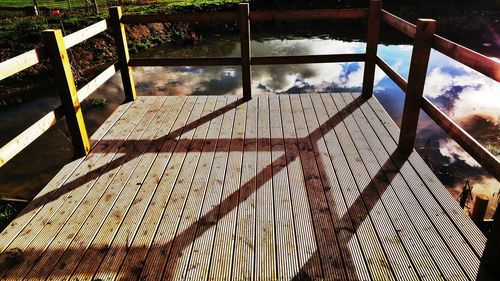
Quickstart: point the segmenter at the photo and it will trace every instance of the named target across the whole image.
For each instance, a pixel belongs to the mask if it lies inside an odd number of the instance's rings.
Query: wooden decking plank
[[[89,139],[89,140],[91,147],[91,151],[97,144],[107,133],[121,118],[125,113],[131,106],[133,102],[128,102],[118,106],[113,112],[99,127],[93,134]]]
[[[126,141],[120,148],[118,152],[111,162],[116,162],[116,165],[107,165],[106,169],[98,179],[93,184],[89,191],[83,195],[80,203],[76,206],[71,214],[67,217],[55,217],[52,221],[50,227],[45,227],[30,244],[23,255],[23,262],[8,272],[4,277],[14,279],[21,276],[24,277],[36,263],[41,256],[43,257],[42,264],[47,263],[50,265],[54,265],[73,239],[87,218],[92,212],[101,196],[105,193],[125,161],[124,153],[135,146],[136,141]],[[130,134],[131,139],[141,137],[143,130],[142,126],[147,126],[154,116],[161,103],[156,105],[154,101],[141,120],[136,128],[137,130]],[[113,187],[109,192],[114,193],[115,189]],[[97,219],[96,223],[101,223],[101,219]],[[71,256],[73,258],[76,254]],[[47,268],[43,267],[42,270]]]
[[[350,171],[344,170],[345,173],[352,173],[355,185],[342,186],[342,190],[354,225],[354,229],[358,235],[360,244],[372,278],[376,280],[389,280],[394,279],[390,266],[382,246],[379,241],[371,218],[361,195],[365,189],[370,188],[368,176],[362,165],[361,160],[353,143],[349,136],[346,126],[343,121],[345,117],[339,112],[330,96],[326,95],[322,95],[324,104],[341,148],[345,156]]]
[[[230,281],[232,269],[233,253],[235,241],[235,234],[237,213],[239,208],[239,195],[241,183],[241,175],[243,154],[247,111],[247,103],[244,103],[236,108],[235,117],[229,150],[223,185],[222,195],[220,199],[219,210],[217,214],[214,241],[213,239],[212,255],[210,259],[210,263],[208,279],[213,280],[221,279]]]
[[[285,145],[283,137],[283,130],[279,97],[276,95],[269,95],[270,127],[272,167],[272,180],[274,196],[275,230],[276,241],[277,277],[278,280],[290,280],[299,275],[298,255],[296,242],[294,221],[289,183],[285,150]]]
[[[0,236],[0,250],[19,248],[23,251],[20,263],[6,267],[7,255],[0,255],[0,278],[34,280],[44,279],[59,280],[160,280],[182,279],[201,280],[275,280],[279,279],[398,280],[428,279],[463,280],[475,279],[486,240],[414,150],[407,158],[397,150],[398,129],[375,98],[364,100],[356,93],[334,95],[330,94],[258,96],[245,103],[234,97],[144,97],[120,107],[93,136],[91,154],[64,167],[23,212]]]
[[[412,165],[435,198],[443,208],[452,221],[454,222],[464,235],[464,237],[472,247],[478,257],[481,257],[487,240],[483,233],[476,226],[472,221],[463,211],[453,198],[450,193],[446,190],[432,171],[421,159],[420,155],[415,150],[408,158],[411,165]],[[397,141],[399,137],[399,130],[397,126],[387,113],[378,102],[369,100],[369,105],[370,104],[380,120],[384,125],[394,141]]]
[[[252,280],[256,277],[253,276],[255,263],[254,257],[255,243],[255,225],[256,183],[257,139],[257,103],[258,99],[253,99],[247,102],[247,110],[242,170],[241,171],[241,182],[239,194],[238,210],[236,224],[235,241],[232,268],[232,279],[241,280]],[[211,266],[218,266],[215,263]]]
[[[416,260],[414,263],[422,279],[434,279],[438,277],[442,274],[446,280],[461,280],[466,278],[460,267],[442,239],[437,232],[428,230],[433,228],[432,224],[416,199],[399,171],[392,161],[383,144],[387,141],[386,137],[378,135],[374,129],[383,129],[382,125],[373,124],[371,120],[366,119],[363,113],[365,107],[369,108],[369,104],[362,104],[358,103],[360,107],[353,114],[362,132],[371,140],[369,144],[373,152],[379,161],[380,166],[388,175],[392,175],[391,187],[384,192],[394,194],[385,198],[391,199],[392,203],[396,208],[405,210],[407,214],[392,219],[399,231],[400,237],[410,253],[410,257]],[[343,98],[348,102],[352,102],[354,98],[350,95]],[[436,272],[432,263],[435,263],[439,268],[440,272]],[[411,238],[418,234],[420,239]],[[429,262],[429,253],[433,260]],[[392,216],[395,214],[388,212]]]
[[[313,279],[322,277],[321,261],[319,255],[309,203],[299,149],[290,100],[288,95],[279,95],[285,147],[286,163],[289,180],[292,205],[293,217],[295,228],[299,268],[299,273],[293,278],[311,278]]]
[[[129,141],[121,147],[118,154],[122,155],[118,160],[112,160],[117,162],[111,170],[105,173],[99,178],[85,198],[63,227],[48,246],[48,250],[36,263],[27,278],[34,280],[42,276],[46,277],[55,266],[60,275],[69,275],[95,234],[103,222],[106,214],[111,209],[113,200],[121,193],[126,181],[136,166],[140,153],[124,155],[129,149],[134,148],[136,151],[140,146],[143,138],[146,137],[151,123],[163,103],[163,99],[156,99],[136,129],[129,137]],[[62,263],[56,264],[61,257]],[[24,273],[29,273],[26,269]],[[69,247],[69,251],[65,250]]]
[[[385,193],[391,182],[384,179],[386,175],[384,171],[376,167],[378,163],[367,143],[375,140],[371,139],[367,140],[356,125],[355,121],[352,115],[352,109],[346,104],[342,98],[342,94],[331,94],[339,112],[341,112],[345,126],[356,151],[358,151],[348,158],[348,162],[352,170],[363,171],[357,178],[359,186],[363,187],[360,191],[360,193],[376,231],[390,265],[397,280],[417,279],[418,275],[406,250],[388,214],[387,198],[389,195]],[[399,212],[404,213],[404,210],[395,209],[391,210],[395,216]],[[357,106],[354,102],[349,105]]]
[[[403,251],[407,252],[413,267],[420,279],[436,279],[442,277],[440,272],[415,229],[405,210],[394,191],[394,186],[398,185],[406,186],[399,173],[399,169],[392,164],[389,155],[379,155],[381,150],[385,153],[384,149],[380,144],[379,140],[376,134],[369,134],[370,126],[367,121],[358,118],[361,111],[357,106],[358,103],[348,94],[334,95],[337,106],[345,108],[348,104],[355,105],[348,111],[350,115],[348,128],[352,137],[358,139],[355,143],[360,154],[363,155],[363,161],[368,172],[373,179],[374,185],[390,219],[389,223],[393,224],[397,232],[396,239],[402,242],[403,250],[400,246],[396,251]],[[402,265],[401,268],[394,270],[397,272],[408,265]],[[347,102],[347,97],[351,97]]]
[[[395,276],[397,280],[417,279],[417,274],[408,255],[388,214],[386,198],[388,196],[385,192],[391,183],[385,177],[385,171],[376,168],[377,162],[372,152],[366,143],[374,140],[366,140],[357,127],[352,116],[352,108],[345,104],[340,94],[333,94],[332,96],[337,106],[338,111],[343,113],[345,126],[351,138],[357,153],[351,155],[348,162],[352,170],[362,170],[362,176],[357,175],[358,186],[364,186],[364,189],[360,189],[361,195],[367,208],[384,251]],[[405,212],[402,210],[395,209],[393,214],[398,216],[398,212]],[[353,161],[351,157],[357,157],[354,159],[360,161]],[[349,105],[355,105],[354,102]]]
[[[108,153],[98,153],[89,155],[63,186],[54,192],[52,196],[53,200],[47,203],[39,213],[25,228],[15,240],[11,243],[10,248],[18,248],[25,251],[36,238],[36,243],[40,244],[44,242],[48,243],[64,224],[73,212],[78,206],[102,173],[106,168],[108,162],[117,155],[118,148],[125,142],[126,138],[117,139],[121,132],[126,136],[139,122],[147,111],[152,102],[142,98],[137,104],[130,107],[120,120],[110,130],[103,139],[106,144],[104,145],[98,144],[95,149],[99,151],[111,151]],[[135,116],[141,117],[130,121],[127,119]],[[22,268],[22,263],[19,263],[16,268]],[[45,250],[41,247],[37,252]],[[24,254],[29,255],[34,253]]]
[[[181,216],[189,193],[194,174],[200,155],[204,139],[208,130],[209,122],[199,123],[201,117],[207,115],[213,110],[216,103],[215,99],[211,99],[207,97],[199,97],[193,111],[198,113],[191,116],[199,118],[191,119],[195,124],[192,129],[184,134],[179,141],[181,144],[176,147],[176,151],[183,155],[183,163],[179,167],[178,175],[174,181],[167,183],[173,185],[173,189],[168,202],[160,219],[160,223],[157,230],[148,254],[144,263],[140,278],[152,280],[160,280],[169,257],[175,235],[179,225]],[[175,151],[173,157],[177,156]],[[194,140],[202,140],[202,141],[192,141]]]
[[[445,201],[446,197],[449,201],[447,204],[453,203],[451,196],[449,194],[442,198],[434,197],[429,186],[431,182],[426,185],[419,176],[425,174],[424,168],[417,173],[414,168],[403,156],[398,153],[392,157],[396,165],[401,165],[402,175],[410,186],[411,190],[434,225],[434,231],[438,231],[470,279],[475,279],[479,265],[479,259],[464,237],[464,235],[448,216],[446,212],[447,207],[443,208],[440,204],[440,201]],[[387,152],[394,151],[397,146],[394,140],[390,141],[385,143]],[[375,100],[368,100],[371,108],[377,108],[381,109]],[[378,134],[381,135],[388,134],[387,131],[379,131]],[[382,113],[375,111],[378,120]],[[415,162],[420,161],[424,163],[422,158],[412,160]],[[390,124],[389,120],[385,120],[384,125]],[[428,178],[433,178],[429,174]],[[441,184],[441,189],[445,190]]]
[[[146,174],[150,167],[152,160],[144,159],[154,138],[167,115],[170,106],[165,106],[167,98],[161,97],[161,102],[160,106],[157,110],[158,114],[147,128],[140,141],[129,154],[127,161],[129,162],[124,164],[120,173],[114,180],[112,184],[122,186],[122,191],[116,195],[107,193],[103,197],[103,205],[109,205],[107,211],[96,208],[97,215],[91,217],[95,223],[91,221],[87,221],[81,231],[74,239],[73,244],[77,243],[74,248],[70,246],[70,252],[66,252],[68,257],[63,256],[56,267],[50,276],[55,279],[63,273],[66,267],[66,271],[73,272],[72,279],[85,280],[90,280],[110,246],[131,204],[140,188]],[[93,230],[97,221],[101,221],[101,225],[96,234]],[[72,253],[77,246],[84,248],[76,253]],[[128,175],[122,178],[121,174]]]
[[[314,124],[317,128],[311,133],[311,137],[318,140],[318,145],[313,147],[319,151],[316,151],[318,162],[323,166],[320,170],[326,196],[334,226],[338,230],[337,234],[340,249],[346,270],[347,278],[351,280],[370,280],[370,275],[359,242],[359,238],[354,228],[350,213],[345,201],[341,186],[347,187],[356,185],[340,145],[338,141],[330,119],[325,108],[320,94],[310,95],[312,103],[318,122]]]
[[[0,252],[4,251],[12,241],[22,230],[38,213],[47,202],[51,199],[50,196],[54,191],[60,188],[63,184],[84,160],[84,156],[65,165],[54,177],[30,202],[4,230],[0,234],[1,247]],[[120,105],[89,139],[92,149],[98,141],[103,137],[130,106],[131,103]]]
[[[271,156],[270,135],[270,117],[268,95],[263,95],[258,97],[257,138],[257,171],[256,180],[257,184],[256,197],[256,229],[255,262],[255,271],[254,275],[257,280],[276,280],[276,250],[273,197],[274,198],[272,180],[273,176]]]
[[[146,210],[140,223],[132,221],[132,223],[139,223],[138,229],[134,237],[129,236],[129,233],[125,233],[121,232],[121,237],[125,237],[126,250],[120,252],[121,259],[116,259],[113,255],[114,250],[108,252],[96,275],[101,276],[110,280],[116,279],[120,280],[135,279],[139,278],[143,264],[156,231],[160,219],[172,190],[172,184],[167,185],[170,181],[174,181],[184,158],[185,154],[178,151],[174,156],[174,151],[183,133],[188,132],[184,129],[187,122],[196,120],[199,116],[201,109],[194,112],[193,108],[197,99],[196,97],[187,97],[177,118],[173,120],[173,124],[171,129],[163,131],[161,136],[163,144],[155,160],[144,181],[142,189],[153,191],[152,197],[146,206]],[[120,249],[119,245],[124,243],[122,238],[116,247]]]
[[[224,115],[220,115],[210,121],[202,147],[200,147],[200,154],[199,159],[194,171],[194,176],[189,188],[189,193],[186,197],[186,201],[175,237],[172,243],[171,251],[162,277],[164,280],[185,279],[191,250],[192,243],[196,234],[197,223],[207,188],[209,178],[218,138]],[[227,97],[209,97],[216,101],[215,106],[215,111],[220,110],[226,105]]]
[[[297,134],[300,155],[308,197],[310,204],[312,218],[315,231],[324,278],[341,280],[346,278],[343,262],[338,245],[337,238],[324,192],[323,187],[314,152],[313,145],[309,136],[308,128],[301,101],[300,96],[294,95],[290,97],[292,109],[293,117]]]
[[[332,186],[335,188],[339,188],[337,178],[331,166],[331,164],[319,123],[309,95],[300,95],[300,100],[305,120],[306,128],[308,130],[309,138],[312,144],[311,149],[315,156],[311,161],[314,160],[319,172],[318,177],[322,184],[322,189],[330,217],[332,221],[331,229],[329,229],[331,239],[329,242],[334,249],[335,250],[331,252],[343,262],[338,265],[334,259],[333,262],[322,260],[323,268],[325,274],[325,278],[347,279],[347,274],[346,270],[348,266],[345,262],[350,260],[347,257],[350,253],[341,252],[341,248],[338,236],[337,235],[340,229],[336,228],[335,222],[339,216],[338,210],[336,210],[336,205],[341,205],[345,204],[343,199],[338,202],[334,202],[329,199],[325,191],[331,190]],[[341,274],[336,276],[330,274],[339,271],[340,267],[342,270]],[[328,266],[333,266],[334,268],[328,270]],[[322,248],[320,247],[319,251],[321,254]],[[326,155],[326,158],[321,157]]]
[[[213,245],[217,221],[220,208],[220,202],[223,190],[227,161],[229,155],[236,109],[232,109],[224,114],[217,142],[215,148],[215,152],[206,190],[198,220],[196,224],[195,238],[192,242],[189,261],[187,268],[185,280],[206,280],[208,277],[210,260],[213,250]],[[226,106],[231,106],[237,102],[236,96],[228,96]],[[226,254],[231,258],[232,254]]]
[[[157,156],[161,148],[165,141],[165,136],[169,133],[183,106],[186,99],[184,98],[167,97],[161,109],[165,113],[157,115],[157,122],[160,121],[156,135],[152,138],[146,153],[142,157],[138,166],[128,183],[127,189],[133,190],[139,185],[137,193],[123,219],[122,223],[114,237],[110,237],[101,230],[99,235],[103,236],[103,241],[98,243],[102,245],[110,244],[107,252],[101,251],[102,247],[91,245],[90,250],[87,251],[83,260],[87,257],[90,262],[82,261],[75,272],[87,272],[89,276],[92,276],[99,266],[100,272],[93,279],[111,280],[113,279],[126,254],[131,242],[134,238],[140,225],[142,218],[157,187],[157,179],[151,177],[155,172]],[[129,194],[122,193],[121,197],[118,201],[124,200],[125,201],[129,200]],[[98,236],[94,241],[93,245],[100,240]],[[118,203],[114,208],[119,210]],[[105,222],[106,227],[109,227],[107,222]],[[102,260],[102,263],[96,262]],[[109,215],[107,219],[111,219]]]

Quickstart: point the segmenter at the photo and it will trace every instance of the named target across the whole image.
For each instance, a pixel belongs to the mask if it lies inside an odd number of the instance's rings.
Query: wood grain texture
[[[414,146],[420,110],[422,105],[423,95],[432,42],[432,37],[436,29],[436,21],[427,19],[418,19],[416,33],[412,53],[408,78],[408,82],[402,116],[400,137],[398,142],[400,150],[406,153],[411,153]]]
[[[141,97],[120,107],[91,138],[92,151],[88,156],[65,167],[20,216],[0,234],[1,250],[22,249],[22,262],[8,268],[0,267],[0,275],[6,280],[97,280],[169,280],[312,279],[317,278],[347,280],[469,280],[475,278],[486,240],[416,153],[405,156],[397,151],[398,129],[375,98],[363,99],[360,93],[255,96],[250,102],[234,96],[204,97]],[[4,264],[7,258],[4,254],[0,256],[0,264]]]
[[[109,24],[112,30],[115,42],[117,57],[118,55],[118,65],[120,70],[125,96],[127,101],[133,101],[137,98],[133,76],[132,68],[129,66],[130,54],[129,56],[128,45],[124,25],[121,23],[122,13],[121,7],[110,7],[109,10],[110,19],[109,17]]]
[[[364,68],[363,82],[362,89],[362,93],[365,98],[368,98],[372,96],[373,92],[375,73],[376,60],[380,34],[381,16],[382,1],[376,0],[372,0],[370,3],[370,15],[368,21],[367,41],[366,50],[366,58]]]
[[[61,101],[62,109],[66,118],[66,122],[76,156],[83,156],[87,155],[90,149],[90,145],[81,107],[78,98],[77,91],[70,63],[61,30],[46,30],[42,33],[46,51],[51,58],[52,66],[52,70],[54,74],[56,85]]]

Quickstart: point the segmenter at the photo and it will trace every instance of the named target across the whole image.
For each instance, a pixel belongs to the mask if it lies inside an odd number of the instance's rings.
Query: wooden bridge
[[[413,148],[419,111],[423,110],[495,177],[500,180],[500,162],[422,95],[430,49],[434,48],[495,80],[500,81],[500,66],[492,60],[434,34],[435,21],[422,19],[413,25],[381,9],[381,2],[372,0],[370,9],[249,12],[248,4],[240,4],[240,12],[148,16],[130,15],[122,16],[120,8],[110,8],[110,19],[64,37],[56,30],[44,31],[45,46],[0,64],[0,80],[51,57],[62,104],[0,149],[0,165],[4,164],[65,115],[78,158],[63,168],[0,235],[0,277],[6,280],[157,280],[161,279],[266,280],[290,279],[299,280],[407,280],[426,279],[465,280],[494,280],[498,273],[500,225],[496,221],[488,240],[462,210]],[[252,57],[250,50],[250,21],[281,19],[339,19],[368,19],[367,52],[362,54],[285,57]],[[177,58],[173,59],[129,58],[123,25],[134,23],[207,20],[238,21],[241,29],[241,58]],[[270,64],[340,62],[364,61],[365,69],[362,93],[335,93],[250,96],[251,65]],[[242,65],[243,96],[153,97],[136,97],[131,66],[154,65]],[[120,60],[78,91],[75,86],[66,50],[108,28],[112,27]],[[128,101],[120,106],[92,136],[88,139],[79,103],[114,74],[119,69]],[[379,28],[382,21],[415,39],[408,82],[377,56]],[[372,94],[375,65],[383,69],[406,93],[401,131]]]

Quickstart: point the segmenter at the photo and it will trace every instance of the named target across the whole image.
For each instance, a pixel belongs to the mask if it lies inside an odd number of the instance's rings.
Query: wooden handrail
[[[96,90],[111,78],[119,69],[117,65],[118,64],[112,64],[84,86],[77,92],[79,102],[82,102]]]
[[[487,170],[500,182],[500,160],[493,155],[463,129],[444,113],[440,110],[426,98],[423,96],[422,104],[422,108],[427,115],[432,119],[453,139],[482,166]]]
[[[64,37],[64,39],[65,47],[68,49],[78,44],[99,34],[107,30],[108,29],[108,25],[107,20],[102,20],[98,22],[87,27],[72,33]]]
[[[249,15],[251,21],[285,20],[314,20],[337,19],[360,19],[367,18],[369,14],[369,9],[313,9],[311,10],[293,10],[271,11],[252,11]],[[239,12],[212,12],[210,13],[196,13],[174,14],[150,15],[123,15],[120,21],[124,24],[155,23],[170,22],[203,22],[212,21],[225,22],[238,21],[239,17]]]
[[[129,62],[129,66],[137,67],[140,66],[213,66],[236,65],[241,65],[241,58],[131,58]]]
[[[8,60],[4,61],[0,63],[0,81],[37,64],[47,57],[44,48],[37,48],[26,52]]]
[[[333,54],[331,55],[317,55],[295,56],[257,57],[252,57],[251,65],[261,65],[284,64],[297,64],[320,63],[328,63],[351,62],[361,62],[365,60],[365,54]]]
[[[319,55],[297,56],[276,56],[252,57],[249,65],[268,65],[291,64],[325,63],[354,62],[361,62],[365,60],[365,54],[336,54],[332,55]],[[241,57],[217,58],[208,57],[210,58],[131,58],[129,62],[129,66],[139,67],[143,66],[208,66],[241,65]]]
[[[239,18],[239,12],[212,12],[210,13],[197,13],[175,14],[148,15],[123,15],[120,20],[121,23],[126,24],[154,23],[175,22],[200,22],[215,21],[226,22],[237,21]]]
[[[56,124],[64,115],[61,105],[59,107],[52,111],[48,113],[29,127],[16,137],[2,147],[0,149],[0,168],[4,165],[15,156],[23,150],[30,144],[39,137],[50,128]]]
[[[389,25],[395,29],[405,34],[411,38],[415,38],[416,32],[416,25],[412,24],[411,23],[400,18],[390,13],[385,10],[382,10],[382,20]]]
[[[369,9],[313,9],[311,10],[294,10],[272,11],[254,11],[250,12],[250,21],[286,20],[317,20],[340,19],[361,19],[368,18],[369,14]]]
[[[391,67],[381,58],[377,56],[376,60],[377,62],[377,67],[378,65],[396,85],[402,90],[406,93],[408,88],[408,82],[398,73]]]
[[[433,40],[432,47],[438,51],[459,62],[481,73],[498,82],[500,82],[500,64],[492,59],[481,54],[449,40],[437,35],[433,35]]]

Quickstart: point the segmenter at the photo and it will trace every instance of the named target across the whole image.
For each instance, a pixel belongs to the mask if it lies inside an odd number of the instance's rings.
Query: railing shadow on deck
[[[246,100],[250,98],[251,65],[301,63],[360,61],[366,63],[363,81],[363,95],[367,98],[372,95],[375,66],[379,66],[406,94],[404,116],[398,146],[407,153],[412,152],[420,108],[423,110],[476,160],[497,179],[500,180],[500,160],[495,157],[471,136],[422,95],[429,53],[432,48],[474,69],[496,81],[500,81],[499,63],[491,59],[434,34],[436,23],[431,20],[418,20],[416,26],[383,10],[381,1],[371,0],[369,9],[293,11],[260,11],[250,12],[247,2],[240,4],[239,12],[229,12],[202,14],[160,15],[122,15],[119,7],[110,8],[110,19],[102,21],[67,36],[63,37],[61,31],[49,30],[44,32],[44,46],[0,63],[0,81],[38,63],[51,56],[62,105],[46,115],[0,149],[0,167],[12,158],[65,116],[75,150],[78,156],[86,155],[91,148],[87,135],[79,103],[114,74],[118,68],[121,73],[125,94],[128,100],[134,100],[136,96],[131,66],[154,65],[160,66],[177,65],[241,65],[243,72],[243,93]],[[250,51],[250,22],[255,21],[279,19],[368,19],[368,27],[367,48],[364,54],[331,55],[288,57],[253,57]],[[241,43],[241,58],[234,58],[130,59],[124,27],[127,24],[157,22],[198,21],[238,21],[240,27]],[[119,63],[110,67],[80,90],[76,90],[66,50],[71,47],[108,29],[112,29],[119,59]],[[377,55],[377,49],[381,23],[385,23],[415,40],[408,81],[403,78]],[[51,198],[56,198],[86,182],[81,177],[57,191],[43,195],[28,206],[36,206]],[[486,249],[493,247],[498,248],[498,232],[491,232]],[[499,272],[494,263],[500,259],[492,254],[487,262],[491,270]],[[91,173],[90,178],[97,178],[106,168],[100,166]],[[118,166],[119,161],[127,161],[127,156],[111,163],[109,167]],[[494,230],[500,228],[496,219]],[[500,254],[500,250],[490,250]]]
[[[144,264],[147,260],[149,252],[157,250],[168,251],[162,265],[164,269],[168,259],[180,258],[169,254],[175,242],[177,248],[183,249],[189,246],[195,238],[199,237],[219,220],[238,207],[242,194],[249,195],[254,193],[275,175],[287,167],[287,163],[300,158],[302,167],[310,165],[317,166],[323,187],[327,185],[328,179],[323,177],[324,164],[312,154],[304,155],[298,149],[295,155],[290,155],[289,151],[268,165],[226,198],[182,232],[175,235],[174,239],[163,245],[156,245],[150,249],[133,246],[117,249],[140,257],[140,264]],[[395,161],[394,158],[401,159],[402,153],[396,150],[389,157],[375,176],[366,187],[357,187],[362,191],[348,210],[340,219],[332,216],[340,216],[331,211],[335,208],[330,208],[330,214],[332,221],[336,221],[343,225],[351,225],[352,227],[338,227],[338,224],[331,224],[324,234],[332,237],[336,237],[343,232],[347,233],[348,240],[355,238],[357,230],[364,221],[370,217],[369,213],[376,204],[380,202],[380,198],[405,162],[401,161]],[[52,267],[58,266],[58,271],[64,271],[65,264],[60,259],[64,256],[76,256],[82,258],[92,258],[94,261],[92,270],[81,271],[77,268],[66,268],[74,275],[80,275],[93,276],[105,255],[113,245],[92,246],[78,250],[71,247],[66,249],[34,250],[25,252],[22,256],[31,257],[29,265],[23,262],[11,267],[7,274],[25,266],[32,268],[40,258],[55,257],[60,263],[54,262]],[[294,143],[300,148],[305,143],[313,144],[315,150],[318,141],[327,133],[332,130],[350,116],[352,112],[367,101],[362,97],[358,97],[339,111],[304,138],[279,139],[285,143]],[[184,132],[191,130],[231,110],[242,104],[242,100],[238,100],[230,104],[158,139],[152,141],[165,141],[179,136]],[[356,266],[353,261],[348,245],[330,244],[318,245],[319,251],[325,251],[334,247],[340,247],[341,254],[335,262],[342,277],[347,278],[347,271],[356,272]],[[97,177],[106,169],[112,169],[121,165],[125,159],[132,160],[125,155],[109,163],[106,167],[101,167],[89,174],[67,183],[61,188],[69,192],[86,182]],[[313,280],[310,267],[313,259],[322,256],[317,250],[305,264],[300,266],[299,272],[292,280]],[[141,276],[142,268],[133,268],[126,272],[121,272],[125,278],[136,279],[148,276]],[[52,201],[63,194],[47,194]],[[364,209],[363,216],[355,212],[360,209]],[[94,151],[91,153],[110,153],[110,151]],[[18,276],[10,276],[16,278],[21,278],[25,276],[25,272]],[[163,275],[171,276],[165,269]],[[314,204],[308,196],[308,204]],[[5,256],[1,256],[0,261],[5,260]],[[234,139],[226,141],[245,141]],[[304,177],[307,185],[307,181],[316,179],[308,179]],[[312,214],[313,221],[318,219]],[[195,141],[213,141],[208,139]],[[47,198],[39,198],[38,200],[47,200]],[[124,258],[120,263],[126,263]]]
[[[368,215],[375,205],[380,202],[380,198],[389,187],[393,179],[399,172],[405,162],[401,161],[397,162],[393,161],[395,157],[400,157],[403,155],[400,151],[396,150],[390,156],[370,182],[363,190],[345,214],[339,220],[341,225],[349,224],[353,221],[352,229],[348,229],[344,228],[340,229],[332,229],[328,235],[338,236],[341,231],[347,232],[348,241],[354,238],[358,229],[365,220],[371,218],[364,216],[360,216],[354,212],[355,210],[366,209],[366,214]],[[338,245],[341,247],[343,267],[347,269],[351,269],[355,273],[354,264],[351,259],[347,245]],[[307,273],[312,264],[310,259],[306,264],[302,266],[298,274],[293,279],[294,281],[305,280],[313,280]],[[348,280],[347,276],[344,276],[343,280]]]
[[[100,153],[108,153],[113,154],[119,151],[121,147],[135,147],[142,143],[159,142],[163,143],[168,140],[173,140],[179,137],[184,133],[195,129],[199,126],[212,120],[237,107],[246,101],[241,98],[188,124],[163,136],[153,140],[119,140],[115,139],[107,140],[101,140],[95,148],[91,152],[95,154]],[[92,167],[89,172],[71,181],[65,183],[57,189],[34,199],[30,203],[22,213],[32,212],[31,206],[39,206],[48,202],[55,200],[90,181],[98,178],[106,171],[114,169],[119,167],[125,163],[125,161],[130,161],[141,155],[133,156],[133,153],[127,153],[99,167]],[[222,139],[181,139],[176,141],[175,147],[168,151],[162,151],[162,153],[171,153],[175,151],[185,153],[189,151],[189,147],[195,146],[201,148],[204,142],[227,141],[245,141],[245,139],[230,139],[226,140]],[[367,100],[359,96],[357,99],[342,109],[327,122],[321,125],[315,132],[310,134],[313,135],[324,130],[329,126],[330,121],[337,123],[337,124],[343,120],[343,115],[347,115],[350,110],[358,107]],[[106,148],[112,143],[117,141],[123,142],[123,144],[112,151]],[[159,152],[151,150],[151,146],[149,146],[143,154],[150,152]],[[227,146],[222,150],[217,151],[229,152],[231,148]],[[186,150],[175,150],[183,146]],[[286,140],[284,141],[295,141],[295,139]]]

